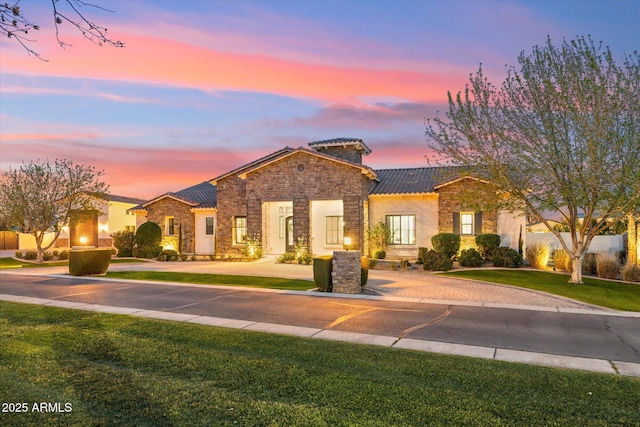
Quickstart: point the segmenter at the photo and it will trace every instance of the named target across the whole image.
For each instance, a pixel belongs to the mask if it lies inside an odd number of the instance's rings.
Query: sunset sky
[[[610,45],[616,57],[640,48],[640,1],[279,1],[142,1],[92,0],[113,13],[84,7],[81,11],[108,28],[111,38],[125,42],[126,48],[98,47],[83,39],[68,23],[60,26],[62,40],[74,46],[61,49],[56,42],[50,1],[26,0],[19,2],[25,15],[41,27],[30,46],[49,62],[40,61],[11,40],[0,38],[0,170],[5,171],[30,160],[65,158],[103,170],[112,194],[145,198],[197,184],[287,145],[297,147],[312,141],[338,137],[362,138],[374,152],[363,160],[373,168],[425,166],[424,120],[446,110],[447,91],[459,92],[481,63],[493,83],[501,84],[507,64],[516,65],[519,52],[544,43],[548,34],[556,44],[581,34]]]

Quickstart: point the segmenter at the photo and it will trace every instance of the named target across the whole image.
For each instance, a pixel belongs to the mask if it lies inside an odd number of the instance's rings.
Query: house
[[[142,203],[130,209],[136,218],[136,227],[145,222],[151,221],[160,225],[163,232],[162,246],[166,249],[172,249],[182,253],[201,254],[216,254],[215,240],[217,195],[216,187],[208,182],[204,182],[176,192],[169,192]]]
[[[482,233],[500,234],[504,245],[517,248],[519,234],[525,222],[522,215],[512,215],[495,207],[496,191],[488,182],[465,174],[458,167],[435,167],[374,170],[363,164],[362,158],[372,152],[361,139],[338,138],[308,143],[308,147],[286,147],[234,169],[209,181],[175,193],[167,193],[142,204],[134,209],[140,223],[148,220],[161,224],[166,243],[179,224],[183,252],[197,254],[240,255],[249,242],[259,242],[265,254],[280,254],[293,250],[296,245],[303,245],[316,255],[343,249],[348,237],[351,248],[366,251],[365,230],[383,220],[392,230],[392,242],[388,255],[402,257],[416,257],[419,246],[431,247],[431,237],[440,232],[460,233],[466,246],[472,246],[476,235]]]
[[[113,247],[111,234],[118,231],[135,231],[136,225],[136,216],[128,210],[144,201],[143,200],[129,197],[113,195],[109,195],[95,201],[96,211],[78,216],[76,212],[72,212],[71,223],[63,227],[54,245],[57,248],[69,248],[78,246]],[[19,233],[19,249],[33,249],[37,247],[34,236],[26,233]],[[55,233],[46,233],[43,244],[48,244],[55,237]]]

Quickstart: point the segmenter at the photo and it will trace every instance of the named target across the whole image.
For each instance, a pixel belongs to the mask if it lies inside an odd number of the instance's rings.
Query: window
[[[206,235],[213,235],[214,233],[214,218],[212,217],[206,217],[205,219],[206,223],[205,232]]]
[[[234,244],[245,244],[246,242],[247,226],[246,217],[235,217],[233,223],[233,240]]]
[[[415,234],[415,215],[388,215],[386,218],[386,223],[390,230],[391,234],[391,245],[414,245],[416,241]]]
[[[326,244],[342,244],[344,236],[344,227],[343,216],[326,216]]]
[[[165,235],[173,235],[175,234],[174,217],[166,217],[166,220]]]
[[[460,212],[460,235],[474,235],[474,212]]]
[[[279,238],[284,240],[285,236],[285,219],[290,216],[292,215],[293,207],[291,206],[280,206],[279,209]]]

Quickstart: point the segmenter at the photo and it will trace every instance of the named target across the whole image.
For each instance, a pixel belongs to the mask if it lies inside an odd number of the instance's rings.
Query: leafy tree
[[[470,79],[470,84],[455,96],[449,93],[449,110],[445,118],[428,119],[426,127],[427,144],[442,161],[463,166],[485,176],[506,196],[500,198],[503,205],[515,211],[523,203],[531,214],[540,217],[571,257],[573,266],[570,283],[582,283],[581,260],[594,236],[607,225],[607,219],[623,216],[637,205],[640,194],[640,58],[637,51],[624,56],[621,64],[616,63],[609,48],[594,44],[591,38],[579,37],[555,47],[549,38],[544,46],[535,46],[527,57],[523,51],[518,59],[520,70],[507,66],[507,76],[501,87],[494,86],[483,76],[482,67]],[[560,213],[569,228],[571,238],[566,241],[548,224],[549,212]]]
[[[106,44],[116,47],[124,47],[124,43],[111,39],[108,35],[108,29],[95,23],[83,13],[83,8],[92,8],[104,11],[109,11],[97,5],[80,0],[51,0],[53,13],[53,20],[58,44],[63,48],[71,45],[61,40],[59,29],[65,23],[75,27],[86,39],[95,44],[101,46]],[[36,40],[30,38],[33,31],[39,31],[41,27],[25,16],[23,9],[19,4],[20,0],[14,0],[13,4],[6,3],[0,4],[0,34],[19,43],[29,53],[40,59],[44,59],[38,53],[28,46]]]
[[[56,160],[54,164],[38,161],[23,165],[18,169],[11,169],[3,174],[0,183],[0,218],[8,224],[18,227],[22,232],[31,234],[35,237],[38,255],[38,263],[43,262],[43,252],[49,249],[58,237],[64,225],[68,225],[72,214],[85,211],[97,212],[97,200],[106,196],[109,187],[99,179],[104,174],[91,166],[75,165],[69,160]],[[54,238],[48,245],[42,246],[46,232],[54,232]]]

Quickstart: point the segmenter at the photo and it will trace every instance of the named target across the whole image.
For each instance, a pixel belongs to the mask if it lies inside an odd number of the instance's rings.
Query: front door
[[[293,252],[294,250],[293,226],[293,216],[291,216],[286,218],[285,223],[285,230],[286,252]]]

